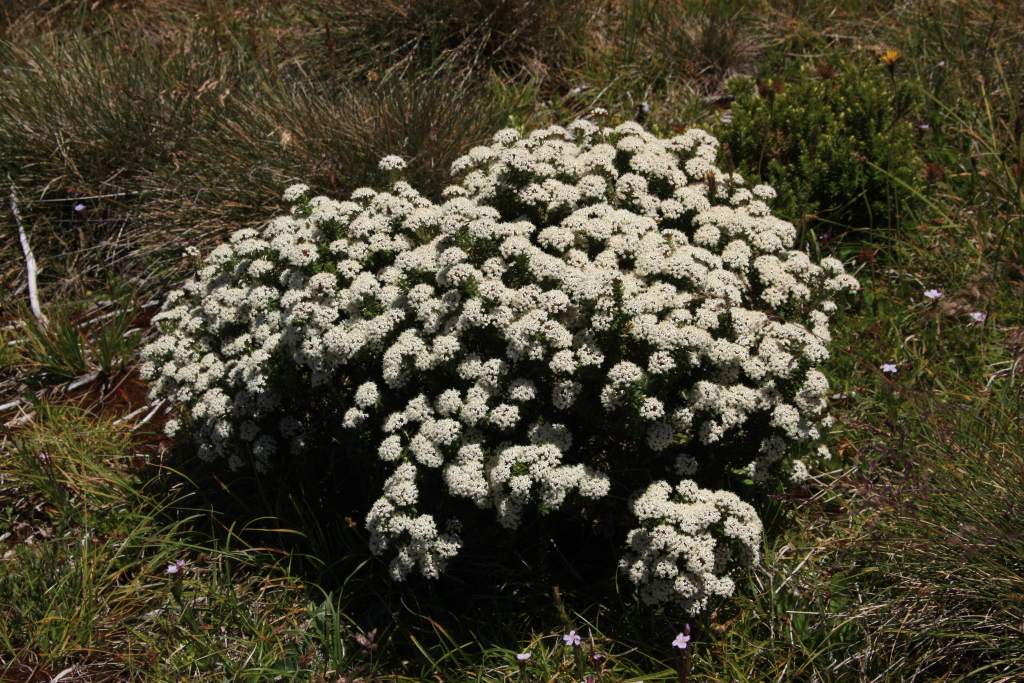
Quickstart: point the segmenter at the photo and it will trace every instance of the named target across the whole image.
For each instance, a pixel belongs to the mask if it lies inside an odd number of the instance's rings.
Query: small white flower
[[[663,374],[670,371],[676,367],[676,363],[671,354],[665,351],[657,351],[650,356],[648,364],[648,371],[653,375]]]
[[[400,436],[396,435],[391,435],[383,440],[379,446],[378,453],[380,459],[388,462],[396,460],[400,457],[402,450],[402,440]]]
[[[642,370],[634,363],[627,361],[623,361],[613,366],[607,375],[613,386],[620,387],[630,384],[642,378],[643,374]]]
[[[567,349],[556,352],[550,361],[549,366],[554,373],[559,374],[569,374],[573,373],[576,367],[576,360],[572,351]]]
[[[367,408],[376,404],[379,399],[379,394],[377,386],[374,382],[366,382],[358,387],[355,393],[354,400],[356,404],[359,408]]]
[[[352,429],[359,426],[368,418],[368,414],[356,408],[350,408],[345,414],[341,426],[347,429]]]
[[[489,418],[491,424],[503,430],[509,429],[515,425],[519,418],[519,407],[508,404],[501,404],[493,409],[490,413]]]
[[[389,155],[382,158],[379,163],[380,168],[385,171],[391,171],[406,169],[406,162],[401,157],[394,155]]]
[[[511,128],[506,128],[495,134],[493,138],[496,143],[503,146],[508,146],[516,142],[520,137],[519,132]]]
[[[508,395],[511,400],[522,402],[529,401],[535,398],[537,394],[536,387],[532,381],[520,378],[513,381],[509,386]]]
[[[178,431],[181,429],[181,424],[179,420],[173,418],[168,420],[165,424],[164,428],[164,432],[168,437],[173,438],[177,435]]]
[[[665,412],[663,403],[656,398],[650,397],[645,400],[640,409],[640,417],[645,420],[656,420],[664,416]]]
[[[304,184],[296,184],[289,187],[284,191],[283,198],[285,201],[292,202],[297,201],[309,191],[309,186]]]

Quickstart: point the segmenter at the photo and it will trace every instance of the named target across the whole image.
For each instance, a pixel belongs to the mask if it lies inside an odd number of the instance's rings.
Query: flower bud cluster
[[[306,411],[293,410],[309,387],[332,387],[343,427],[371,440],[391,474],[366,520],[374,553],[392,553],[391,574],[402,579],[414,568],[435,577],[460,548],[457,532],[439,533],[433,514],[443,501],[420,499],[423,477],[436,477],[450,496],[468,499],[512,530],[530,510],[550,511],[606,496],[611,486],[608,470],[645,466],[697,477],[712,449],[723,443],[750,453],[750,476],[762,482],[778,471],[792,444],[820,440],[829,383],[816,367],[828,357],[829,323],[837,296],[858,286],[835,258],[816,263],[794,247],[795,229],[767,209],[776,191],[716,168],[717,140],[699,129],[662,141],[631,122],[607,129],[582,120],[522,136],[509,128],[455,162],[452,172],[461,179],[438,205],[399,180],[386,192],[358,189],[347,202],[307,196],[308,188],[296,185],[284,194],[297,205],[262,231],[241,230],[207,257],[205,267],[168,301],[158,317],[165,334],[143,351],[143,371],[153,393],[183,407],[167,431],[191,435],[203,457],[265,469],[274,453],[302,452],[318,428]],[[631,462],[611,462],[593,444],[598,431],[626,444]],[[637,571],[648,599],[664,599],[651,574]],[[388,172],[401,171],[401,159],[389,156],[381,163]]]
[[[759,562],[762,524],[754,509],[731,492],[702,489],[693,481],[684,479],[675,489],[665,481],[656,481],[632,501],[632,510],[642,525],[629,533],[627,540],[630,551],[620,562],[620,567],[640,589],[641,598],[648,603],[675,601],[692,615],[704,610],[711,596],[731,596],[735,588],[734,577]]]

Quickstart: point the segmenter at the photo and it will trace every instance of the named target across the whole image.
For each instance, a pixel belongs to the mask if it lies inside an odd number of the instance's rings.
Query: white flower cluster
[[[627,541],[631,551],[620,562],[620,566],[633,582],[639,585],[642,599],[649,603],[675,601],[691,614],[696,614],[705,608],[711,596],[731,596],[735,586],[733,577],[759,562],[762,524],[754,509],[731,492],[701,489],[691,480],[684,480],[674,489],[665,481],[656,481],[632,502],[632,509],[642,525],[629,533]]]
[[[688,477],[711,465],[715,447],[749,450],[753,478],[768,479],[794,442],[819,440],[829,383],[815,368],[827,358],[828,326],[838,294],[858,287],[835,258],[816,264],[794,247],[794,226],[769,214],[772,187],[754,186],[714,166],[718,141],[700,129],[662,141],[632,122],[606,129],[582,119],[565,128],[555,126],[523,137],[509,128],[453,164],[461,184],[449,187],[443,204],[430,202],[401,180],[384,193],[361,188],[346,202],[307,196],[307,186],[290,187],[285,196],[298,204],[263,230],[242,230],[210,254],[196,278],[171,295],[159,317],[165,334],[143,351],[143,376],[152,381],[151,392],[183,406],[182,421],[168,426],[192,434],[203,456],[266,469],[274,452],[306,449],[317,428],[309,410],[297,410],[310,388],[331,387],[344,428],[370,434],[391,474],[366,521],[375,553],[393,552],[392,575],[402,579],[413,567],[436,577],[462,543],[455,532],[440,533],[429,509],[443,509],[443,501],[422,501],[418,482],[438,474],[450,496],[468,499],[512,530],[529,509],[556,510],[567,501],[602,498],[610,488],[607,458],[593,446],[595,433],[611,434],[633,457]],[[649,599],[659,595],[654,575],[637,573]],[[388,156],[381,168],[400,172],[403,160]]]

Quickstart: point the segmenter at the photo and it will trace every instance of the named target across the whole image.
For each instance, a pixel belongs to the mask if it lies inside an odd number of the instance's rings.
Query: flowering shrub
[[[169,422],[168,433],[191,436],[203,458],[265,470],[277,458],[307,450],[332,416],[387,469],[382,494],[365,517],[373,553],[391,556],[390,573],[400,580],[414,569],[435,578],[461,547],[460,520],[440,518],[455,498],[469,501],[511,531],[527,516],[590,503],[650,485],[631,505],[642,525],[628,536],[633,555],[622,563],[648,602],[674,598],[697,612],[710,594],[729,594],[731,572],[756,561],[760,522],[752,509],[730,493],[698,488],[738,468],[759,483],[779,474],[794,444],[820,440],[828,383],[816,366],[825,359],[835,295],[858,286],[835,258],[813,264],[806,253],[792,250],[795,228],[769,214],[770,186],[747,187],[742,178],[714,167],[718,141],[699,129],[662,141],[631,122],[609,129],[581,120],[521,136],[509,128],[453,164],[460,181],[437,206],[397,179],[388,191],[357,190],[347,202],[309,197],[301,184],[284,193],[296,206],[262,231],[243,229],[207,256],[205,267],[166,303],[158,318],[165,334],[143,351],[143,375],[152,380],[151,393],[181,404],[180,421]],[[397,176],[403,160],[386,156],[381,167]],[[664,477],[684,477],[674,492]],[[797,462],[790,471],[806,477],[806,466]]]

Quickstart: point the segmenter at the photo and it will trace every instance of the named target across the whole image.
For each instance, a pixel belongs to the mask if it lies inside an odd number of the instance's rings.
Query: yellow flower
[[[884,65],[890,69],[894,67],[900,56],[899,52],[895,50],[888,50],[879,57],[879,59]]]

